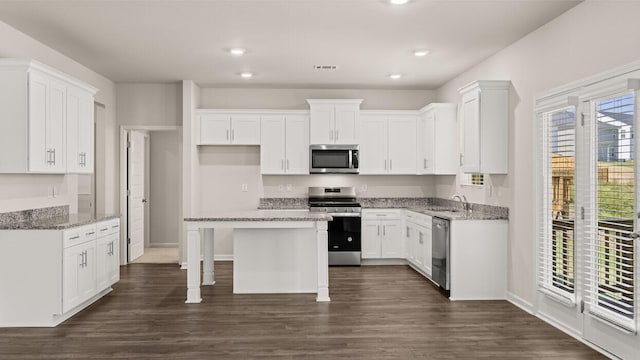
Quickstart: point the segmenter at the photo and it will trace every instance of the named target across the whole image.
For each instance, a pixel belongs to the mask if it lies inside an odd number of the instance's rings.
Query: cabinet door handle
[[[53,163],[55,166],[56,162],[56,150],[55,148],[51,151],[53,151]]]
[[[392,168],[392,159],[390,159],[389,162],[389,169],[391,172]]]
[[[332,140],[333,140],[333,130],[330,130],[329,139]]]
[[[100,231],[107,231],[108,230],[108,226],[107,228],[100,229]]]
[[[387,169],[387,161],[385,158],[384,163],[384,168],[386,172]]]
[[[424,165],[423,166],[424,169],[428,168],[427,167],[427,159],[425,158],[423,162]]]
[[[112,228],[117,228],[120,226],[118,225],[113,225]]]
[[[90,233],[86,233],[86,235],[92,235],[96,233],[94,232],[88,232]]]
[[[459,156],[459,160],[460,166],[463,166],[464,162],[464,155],[461,153]]]
[[[281,169],[284,170],[285,170],[284,163],[284,159],[281,159]]]
[[[74,240],[80,238],[80,236],[78,235],[76,236],[68,238],[71,240]]]
[[[233,141],[235,138],[234,133],[235,133],[233,128],[231,131],[231,140]]]
[[[286,161],[286,169],[289,170],[290,168],[290,162],[288,158]]]
[[[229,129],[227,129],[226,132],[226,140],[229,140]]]
[[[338,140],[339,140],[339,130],[335,130],[335,139]]]
[[[386,236],[386,225],[383,225],[383,236]]]
[[[377,225],[377,235],[380,235],[380,225]]]

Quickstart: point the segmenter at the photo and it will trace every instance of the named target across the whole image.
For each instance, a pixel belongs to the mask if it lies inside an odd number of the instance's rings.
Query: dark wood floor
[[[216,286],[203,288],[203,304],[185,304],[186,274],[174,265],[135,264],[122,268],[122,278],[112,293],[56,328],[0,329],[0,359],[122,359],[127,358],[150,359],[247,359],[251,358],[318,359],[605,359],[600,354],[536,318],[527,314],[506,301],[450,302],[423,278],[404,266],[334,267],[330,269],[330,289],[331,303],[316,303],[313,295],[232,295],[231,264],[219,262],[216,266]]]

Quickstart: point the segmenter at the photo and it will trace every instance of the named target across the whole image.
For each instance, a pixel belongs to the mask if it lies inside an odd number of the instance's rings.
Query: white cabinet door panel
[[[80,303],[80,294],[78,284],[78,276],[82,265],[83,267],[83,250],[79,245],[64,250],[63,255],[63,313],[71,309]]]
[[[382,229],[382,242],[381,246],[382,258],[404,258],[404,245],[401,228],[401,221],[381,221]]]
[[[387,151],[387,121],[385,117],[381,116],[363,116],[361,120],[361,128],[362,138],[360,142],[360,174],[385,174],[388,168]]]
[[[230,138],[231,144],[248,145],[260,145],[260,115],[231,115],[231,129]]]
[[[439,135],[434,131],[436,130],[435,123],[435,112],[429,112],[424,119],[424,125],[423,132],[420,132],[420,136],[423,136],[423,148],[422,157],[423,155],[422,163],[418,162],[419,169],[421,169],[421,172],[425,174],[433,174],[435,169],[434,170],[435,162],[434,141],[436,136]]]
[[[423,268],[426,274],[430,276],[432,275],[432,234],[431,229],[425,227],[424,235],[423,239],[424,239],[423,249],[424,253],[423,262]]]
[[[48,110],[47,108],[48,117],[46,127],[47,141],[47,148],[52,149],[53,153],[52,163],[50,167],[50,172],[61,173],[66,172],[64,141],[65,137],[65,128],[66,88],[64,84],[51,80],[49,83]]]
[[[358,144],[359,140],[358,131],[359,133],[359,105],[335,105],[335,115],[334,138],[336,144]]]
[[[47,135],[46,131],[47,125],[47,112],[48,106],[47,102],[48,94],[48,83],[47,78],[33,72],[29,73],[29,170],[35,172],[45,172],[49,171],[49,164],[51,160],[51,151],[47,147],[46,141]]]
[[[335,136],[334,132],[335,118],[335,112],[334,105],[328,104],[319,104],[311,106],[310,121],[310,144],[333,144]]]
[[[66,125],[67,131],[66,144],[67,172],[73,173],[77,173],[81,171],[82,156],[80,154],[79,145],[80,137],[79,133],[80,111],[80,94],[73,91],[68,91],[66,99],[66,110],[67,108]]]
[[[476,91],[463,96],[461,124],[463,137],[461,153],[462,153],[461,166],[463,172],[470,173],[480,172],[480,107],[480,93]]]
[[[78,142],[78,150],[82,158],[81,160],[79,172],[84,173],[93,173],[94,169],[94,101],[93,97],[89,96],[85,95],[80,97],[79,112],[79,118],[78,131],[79,135]]]
[[[363,259],[372,258],[381,258],[381,227],[379,221],[367,220],[362,220],[362,232],[361,236],[362,238],[362,243],[361,256]]]
[[[286,116],[286,155],[285,157],[286,161],[285,165],[287,174],[309,174],[309,116],[299,115],[301,116]]]
[[[389,173],[394,174],[416,174],[416,154],[417,150],[416,145],[416,118],[412,116],[406,116],[402,117],[390,117],[388,121],[388,135]]]
[[[200,145],[215,145],[230,144],[230,115],[200,115]]]
[[[261,163],[261,174],[281,174],[285,173],[285,152],[286,146],[285,133],[285,116],[262,116],[261,123],[261,145],[260,149]]]

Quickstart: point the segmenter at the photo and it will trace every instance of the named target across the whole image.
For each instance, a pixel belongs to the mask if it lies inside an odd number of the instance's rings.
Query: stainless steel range
[[[361,206],[356,200],[355,187],[309,187],[309,211],[322,211],[326,212],[332,216],[333,220],[328,223],[329,265],[360,265],[361,261]]]

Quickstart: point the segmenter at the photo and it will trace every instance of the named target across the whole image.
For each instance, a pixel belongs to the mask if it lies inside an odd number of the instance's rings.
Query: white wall
[[[150,197],[149,201],[150,231],[150,237],[149,242],[151,247],[164,246],[177,246],[179,239],[179,230],[182,226],[182,222],[179,216],[179,210],[177,206],[182,196],[179,189],[180,167],[179,148],[179,131],[150,131]]]
[[[533,303],[535,292],[535,264],[534,260],[535,242],[534,231],[535,197],[533,99],[536,93],[640,59],[640,32],[637,24],[640,11],[640,2],[624,1],[586,1],[447,83],[438,90],[438,102],[459,102],[457,89],[465,84],[475,80],[507,79],[512,81],[509,132],[509,176],[492,176],[493,195],[489,195],[489,189],[479,190],[458,187],[454,177],[439,177],[436,184],[436,192],[439,197],[446,197],[456,192],[464,193],[473,201],[499,204],[510,208],[509,234],[509,290],[525,301]]]
[[[117,119],[118,125],[182,125],[182,91],[180,83],[163,84],[161,83],[116,83],[116,97],[118,105],[117,114]]]
[[[115,88],[113,82],[79,63],[0,21],[0,57],[7,58],[27,58],[34,59],[66,73],[90,84],[100,90],[96,96],[96,101],[106,106],[105,124],[101,124],[98,134],[101,138],[97,142],[106,144],[106,151],[103,158],[99,159],[96,164],[104,178],[99,184],[100,196],[98,200],[98,212],[105,213],[117,213],[118,205],[116,182],[117,177],[116,160],[115,113],[116,109],[115,96]],[[72,212],[77,209],[77,180],[75,175],[0,175],[0,212],[69,204]],[[51,197],[50,187],[56,186],[60,192],[61,196]]]
[[[308,109],[307,99],[364,99],[361,105],[361,109],[366,110],[417,110],[435,100],[435,91],[429,90],[399,90],[355,89],[262,89],[240,88],[224,88],[202,87],[200,102],[202,108],[243,109]]]

